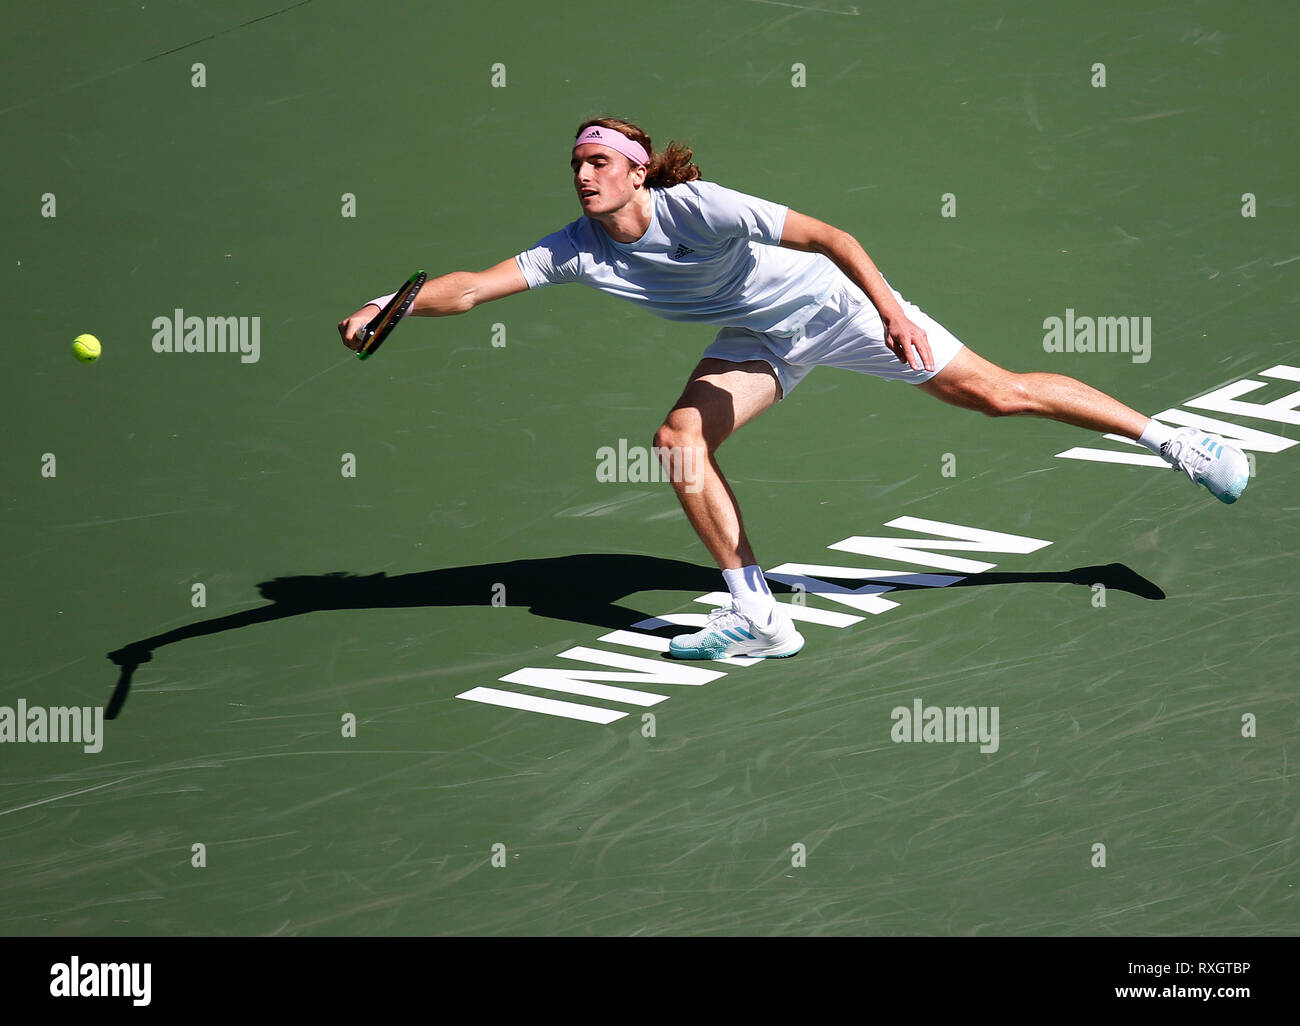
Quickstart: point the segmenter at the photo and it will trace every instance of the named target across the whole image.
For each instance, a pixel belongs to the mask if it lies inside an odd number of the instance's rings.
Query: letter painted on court
[[[963,551],[981,551],[1003,553],[1028,554],[1050,545],[1050,541],[920,518],[905,516],[889,521],[885,526],[916,531],[929,531],[944,534],[949,538],[926,538],[916,539],[862,536],[855,536],[833,544],[829,548],[879,558],[883,558],[952,570],[965,574],[979,573],[992,568],[998,564],[935,554],[927,548]]]

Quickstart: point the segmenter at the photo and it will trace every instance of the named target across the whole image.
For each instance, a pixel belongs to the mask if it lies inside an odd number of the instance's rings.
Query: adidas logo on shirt
[[[679,244],[673,256],[674,259],[680,260],[695,251],[691,248],[687,247],[683,244]]]

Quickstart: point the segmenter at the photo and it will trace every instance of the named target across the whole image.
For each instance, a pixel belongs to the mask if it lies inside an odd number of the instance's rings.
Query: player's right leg
[[[762,360],[736,362],[707,358],[700,361],[678,400],[653,438],[655,449],[662,459],[688,520],[722,571],[733,598],[732,606],[714,611],[702,631],[672,639],[670,653],[679,658],[714,659],[729,655],[776,657],[794,655],[804,644],[788,615],[774,602],[747,538],[737,500],[716,461],[715,451],[730,435],[781,399],[782,386],[772,365]]]
[[[779,400],[782,388],[771,367],[761,360],[733,363],[717,359],[704,359],[697,365],[678,400],[654,436],[654,449],[665,457],[665,465],[684,510],[694,529],[721,569],[738,568],[754,563],[754,555],[746,536],[736,500],[713,455],[726,438]]]

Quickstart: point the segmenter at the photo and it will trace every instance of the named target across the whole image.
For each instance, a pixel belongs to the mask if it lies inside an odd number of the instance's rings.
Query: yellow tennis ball
[[[102,348],[98,339],[90,334],[81,334],[73,342],[73,353],[77,360],[88,363],[97,360],[101,354]]]

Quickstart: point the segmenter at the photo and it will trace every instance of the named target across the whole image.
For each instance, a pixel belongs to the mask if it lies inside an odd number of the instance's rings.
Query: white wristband
[[[375,305],[382,311],[388,303],[390,301],[397,295],[396,291],[395,293],[372,300],[366,305]]]

